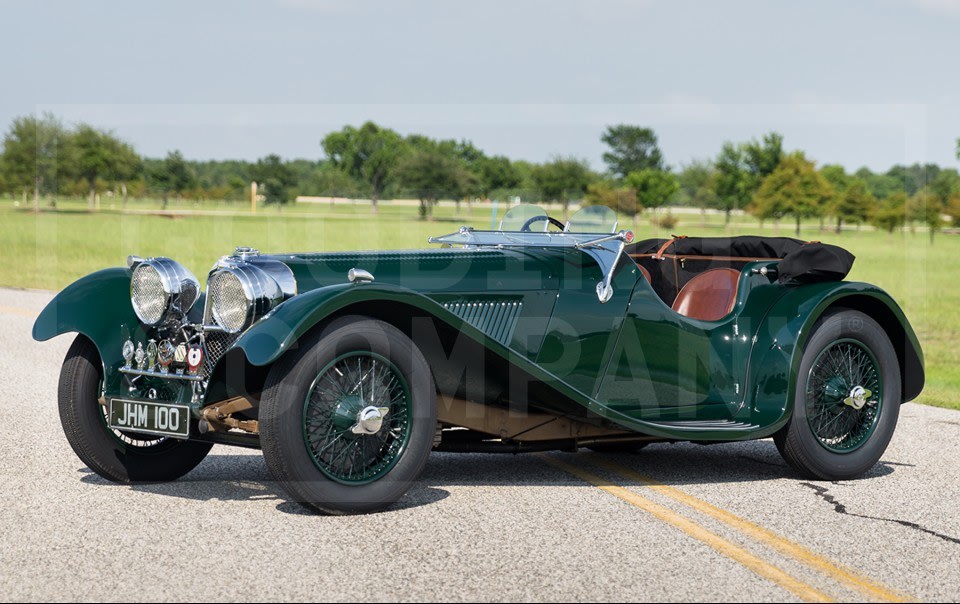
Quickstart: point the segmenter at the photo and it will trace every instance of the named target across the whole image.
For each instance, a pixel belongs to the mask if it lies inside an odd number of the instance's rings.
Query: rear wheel
[[[805,477],[828,480],[857,478],[871,468],[885,451],[896,425],[901,401],[901,377],[897,355],[885,332],[876,321],[861,312],[846,310],[830,314],[818,321],[804,351],[799,370],[793,411],[789,423],[774,436],[774,441],[786,461]]]
[[[203,460],[213,444],[173,439],[112,430],[107,425],[104,406],[100,404],[102,393],[102,365],[96,346],[84,336],[79,335],[67,353],[60,375],[58,403],[61,423],[68,441],[76,454],[91,470],[111,481],[122,483],[171,481],[185,475]]]
[[[336,321],[312,338],[302,341],[299,348],[285,356],[270,370],[259,413],[261,442],[266,465],[293,499],[317,511],[336,514],[373,512],[384,509],[403,495],[418,478],[432,449],[436,428],[436,393],[430,368],[412,341],[395,327],[381,321],[358,317],[350,317]]]

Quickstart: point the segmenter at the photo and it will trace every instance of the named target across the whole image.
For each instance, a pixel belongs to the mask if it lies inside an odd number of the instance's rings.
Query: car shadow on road
[[[767,440],[701,445],[690,443],[653,443],[634,453],[598,453],[583,448],[577,453],[546,453],[590,471],[597,470],[594,461],[611,461],[660,483],[674,485],[755,482],[778,480],[807,480],[786,464],[771,440]],[[435,486],[515,485],[560,486],[578,483],[558,470],[546,464],[535,455],[508,455],[434,453],[421,480]],[[912,464],[881,460],[859,480],[874,479],[893,473],[897,466],[912,466]]]
[[[85,483],[110,488],[122,488],[157,495],[203,501],[246,501],[269,500],[278,502],[276,507],[279,511],[296,515],[311,515],[315,513],[295,502],[291,501],[270,474],[260,454],[253,452],[249,454],[208,455],[200,465],[181,479],[172,482],[123,485],[108,481],[83,466],[78,471],[85,474],[80,480]],[[397,511],[432,504],[447,497],[450,492],[420,482],[408,491],[390,510]]]
[[[772,441],[762,440],[705,446],[688,443],[654,443],[633,454],[596,453],[584,448],[578,453],[546,453],[589,470],[596,469],[595,461],[610,461],[664,484],[674,485],[758,482],[777,480],[804,480],[782,460]],[[580,480],[549,465],[537,455],[519,454],[454,453],[433,453],[419,482],[387,512],[396,511],[434,504],[450,496],[445,487],[462,486],[578,486],[584,484]],[[196,500],[244,501],[275,500],[279,511],[297,515],[313,513],[289,499],[272,477],[259,452],[210,455],[194,470],[179,480],[169,483],[126,485],[116,485],[83,468],[85,483],[107,487],[132,489],[152,494]],[[898,468],[912,465],[883,459],[860,480],[876,479],[892,473]],[[613,482],[630,483],[621,479]]]

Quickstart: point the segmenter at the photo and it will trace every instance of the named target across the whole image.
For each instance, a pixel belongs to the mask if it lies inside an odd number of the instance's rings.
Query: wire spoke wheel
[[[331,480],[346,484],[365,484],[379,479],[392,469],[403,454],[410,437],[411,396],[409,387],[400,370],[387,358],[373,352],[359,351],[339,356],[320,370],[307,392],[302,415],[304,441],[314,465]]]
[[[796,376],[796,387],[789,421],[773,436],[778,450],[791,467],[805,477],[817,480],[847,480],[864,476],[880,459],[887,447],[895,429],[902,400],[901,362],[889,336],[874,318],[859,310],[838,308],[828,311],[814,324],[801,356]]]
[[[876,426],[883,402],[882,379],[878,363],[872,352],[856,339],[840,339],[831,343],[822,350],[812,364],[807,381],[805,396],[806,416],[811,430],[821,445],[833,453],[844,453],[854,451],[867,441]]]

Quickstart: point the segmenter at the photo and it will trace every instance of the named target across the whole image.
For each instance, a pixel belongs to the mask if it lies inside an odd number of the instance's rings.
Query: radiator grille
[[[456,315],[471,325],[502,344],[507,345],[512,338],[516,323],[522,309],[522,301],[500,301],[494,302],[472,301],[445,302],[444,308]]]
[[[225,353],[239,337],[239,334],[232,334],[215,332],[211,332],[204,335],[204,348],[205,356],[202,368],[200,374],[205,378],[209,378],[215,366]]]

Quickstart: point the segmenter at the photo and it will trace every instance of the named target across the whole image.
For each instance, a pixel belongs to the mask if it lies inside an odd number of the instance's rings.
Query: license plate
[[[112,428],[125,431],[183,438],[189,438],[190,414],[189,406],[151,401],[116,399],[111,399],[110,404],[108,425]]]

